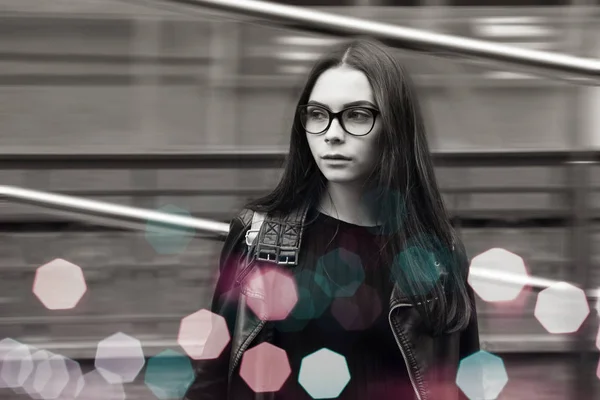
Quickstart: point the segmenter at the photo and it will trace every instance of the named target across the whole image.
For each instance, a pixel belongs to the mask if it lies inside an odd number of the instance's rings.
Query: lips
[[[336,154],[334,155],[326,155],[322,157],[323,159],[336,160],[343,160],[347,161],[351,160],[351,158],[341,155]]]

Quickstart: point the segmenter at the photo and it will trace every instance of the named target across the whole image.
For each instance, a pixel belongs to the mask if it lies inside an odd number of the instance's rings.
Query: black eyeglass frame
[[[340,125],[345,132],[353,136],[357,136],[359,137],[368,135],[373,129],[380,112],[377,108],[366,106],[356,105],[345,108],[337,112],[333,112],[327,108],[319,105],[311,104],[307,104],[303,105],[299,105],[297,110],[299,114],[300,123],[308,134],[319,135],[327,131],[330,127],[334,119],[337,119]],[[349,132],[346,128],[342,118],[341,117],[342,113],[353,109],[367,109],[373,113],[373,123],[371,127],[365,134],[359,135]],[[329,121],[326,127],[320,132],[315,133],[307,131],[302,120],[302,112],[305,111],[309,107],[313,107],[321,109],[327,112]]]

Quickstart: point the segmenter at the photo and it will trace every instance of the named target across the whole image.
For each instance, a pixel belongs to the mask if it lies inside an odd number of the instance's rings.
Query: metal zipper
[[[389,312],[388,316],[388,320],[394,337],[400,350],[406,365],[409,377],[414,390],[418,400],[423,400],[419,392],[416,384],[407,358],[404,350],[396,333],[391,319],[393,311],[397,308],[402,307],[411,307],[413,304],[397,304],[392,307]]]

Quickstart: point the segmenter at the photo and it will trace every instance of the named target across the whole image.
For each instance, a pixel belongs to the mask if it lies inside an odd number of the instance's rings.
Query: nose
[[[343,141],[345,137],[345,133],[339,122],[338,118],[334,118],[329,128],[325,133],[325,140],[329,142],[330,141]]]

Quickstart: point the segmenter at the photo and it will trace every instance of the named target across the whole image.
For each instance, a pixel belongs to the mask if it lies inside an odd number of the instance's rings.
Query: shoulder
[[[253,211],[249,209],[242,209],[236,213],[230,221],[229,227],[229,231],[225,240],[225,247],[230,247],[239,245],[240,240],[242,239],[246,231],[251,227]]]
[[[245,208],[236,213],[233,217],[230,222],[230,228],[228,238],[239,236],[239,234],[243,233],[251,226],[253,213],[255,213],[252,210]]]
[[[230,269],[234,261],[239,259],[246,251],[245,235],[251,224],[253,211],[248,209],[243,209],[237,212],[230,221],[229,230],[222,247],[220,261],[220,269],[221,271]]]
[[[246,208],[245,208],[238,212],[238,213],[234,219],[238,219],[242,224],[243,225],[248,226],[251,224],[254,211],[250,209]]]

